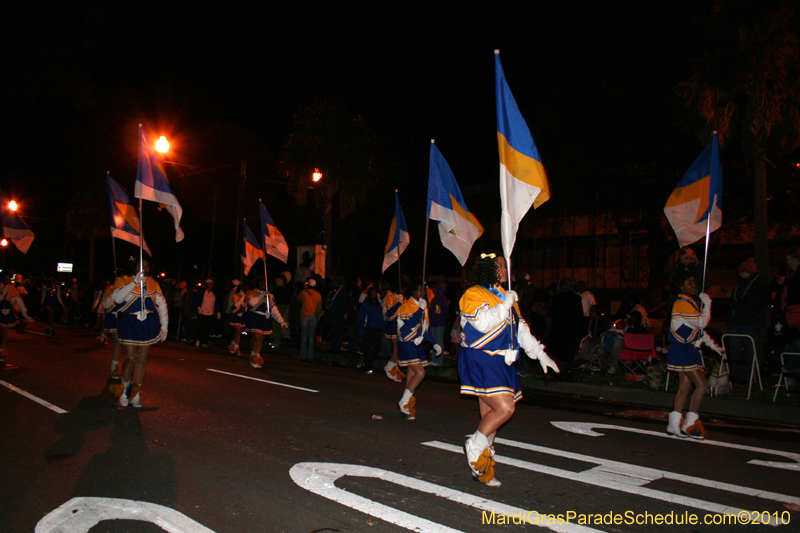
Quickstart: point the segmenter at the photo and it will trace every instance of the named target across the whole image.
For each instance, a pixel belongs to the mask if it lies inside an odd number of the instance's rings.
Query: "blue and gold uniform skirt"
[[[7,300],[3,300],[0,304],[0,327],[14,327],[18,325],[18,321],[14,309],[13,304]]]
[[[245,312],[243,308],[239,308],[238,312],[231,313],[229,316],[229,322],[230,326],[235,327],[240,327],[245,328],[247,325],[245,317]]]
[[[266,317],[266,312],[252,311],[248,311],[245,316],[246,324],[246,331],[249,333],[260,333],[266,335],[271,335],[273,331],[272,326],[272,319],[268,320]]]
[[[145,298],[145,307],[147,314],[145,321],[140,321],[136,312],[140,309],[141,298],[137,296],[133,301],[123,304],[124,309],[119,309],[117,313],[118,321],[117,331],[120,343],[125,345],[149,346],[159,342],[159,338],[161,327],[159,317],[154,304],[151,298]]]
[[[424,367],[429,365],[430,363],[427,358],[427,355],[422,345],[416,345],[412,342],[407,342],[398,340],[398,365],[401,367],[406,367],[411,365],[420,364]]]
[[[104,331],[107,333],[117,333],[118,327],[118,318],[116,312],[106,312],[104,320]]]
[[[701,353],[698,348],[692,344],[676,342],[672,342],[669,347],[667,354],[667,367],[668,371],[681,372],[687,372],[699,369],[704,369],[704,366]]]
[[[501,395],[512,395],[515,402],[519,401],[522,397],[518,376],[514,365],[506,365],[504,356],[499,354],[492,356],[481,350],[461,346],[459,350],[458,368],[461,385],[461,394],[489,397]]]

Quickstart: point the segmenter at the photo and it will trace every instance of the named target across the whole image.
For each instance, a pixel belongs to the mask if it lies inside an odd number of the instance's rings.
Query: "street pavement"
[[[479,416],[476,400],[459,396],[457,382],[427,379],[417,392],[417,420],[405,420],[396,406],[403,388],[378,372],[372,375],[326,362],[324,353],[313,363],[296,361],[290,348],[265,357],[264,369],[253,369],[246,359],[226,355],[222,349],[199,350],[185,343],[167,342],[152,349],[142,394],[144,409],[117,408],[105,388],[111,348],[97,345],[89,330],[62,329],[50,340],[35,323],[31,332],[10,332],[6,353],[7,367],[0,372],[0,449],[4,482],[0,486],[0,532],[83,532],[173,532],[480,531],[650,531],[727,531],[743,529],[730,521],[758,519],[795,532],[800,521],[800,429],[731,417],[707,417],[708,440],[701,442],[665,436],[664,409],[529,391],[496,442],[498,489],[471,480],[462,449],[466,435],[475,431]],[[772,525],[750,524],[747,531],[772,531]],[[668,520],[672,526],[643,525],[648,520]]]

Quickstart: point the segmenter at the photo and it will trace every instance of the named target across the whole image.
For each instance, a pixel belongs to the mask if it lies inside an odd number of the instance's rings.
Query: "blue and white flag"
[[[451,251],[463,266],[466,262],[474,242],[482,235],[484,228],[473,214],[469,211],[453,174],[446,160],[432,141],[431,146],[427,206],[427,218],[439,221],[438,227],[443,246]]]
[[[264,260],[265,256],[261,246],[259,244],[258,240],[252,232],[244,220],[243,221],[243,237],[242,260],[244,266],[243,275],[248,275],[253,265],[260,259]]]
[[[721,226],[722,213],[721,209],[723,185],[717,134],[714,133],[711,144],[705,149],[689,168],[668,199],[664,211],[679,241],[681,247],[689,245],[705,237],[706,231],[713,232]]]
[[[505,257],[510,259],[513,249],[519,224],[532,205],[536,209],[550,198],[550,185],[541,157],[528,127],[518,107],[505,77],[498,50],[495,50],[497,128],[500,165],[501,225],[501,240]]]
[[[139,156],[135,189],[135,197],[160,203],[162,208],[166,208],[173,217],[176,235],[175,239],[177,243],[184,239],[184,233],[180,226],[180,221],[182,214],[182,208],[170,188],[165,171],[158,156],[147,141],[143,128],[139,124]]]
[[[117,238],[131,243],[137,246],[140,244],[140,230],[138,213],[130,201],[125,189],[109,176],[107,174],[107,191],[109,203],[111,225],[110,227],[112,238]],[[152,254],[146,242],[142,242],[143,249],[152,257]]]
[[[263,249],[265,253],[274,256],[286,264],[288,257],[288,245],[283,235],[277,228],[273,220],[265,207],[261,201],[259,201],[260,209],[262,238],[263,244]]]
[[[410,241],[407,226],[399,202],[399,197],[396,189],[395,193],[396,205],[395,214],[391,224],[389,236],[385,249],[385,255],[382,267],[382,274],[392,264],[398,261],[400,256],[407,247]]]

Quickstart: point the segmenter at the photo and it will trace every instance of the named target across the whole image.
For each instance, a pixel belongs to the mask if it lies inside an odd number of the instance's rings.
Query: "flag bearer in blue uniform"
[[[252,367],[261,368],[264,362],[261,352],[263,341],[265,335],[273,335],[273,319],[279,323],[285,337],[289,338],[288,326],[276,306],[274,296],[266,290],[266,283],[264,279],[258,278],[255,283],[256,289],[248,291],[245,298],[248,304],[248,311],[245,317],[248,333],[252,333],[254,337],[251,341],[251,349],[250,362]],[[267,298],[269,298],[269,308],[267,304]]]
[[[670,413],[667,433],[682,438],[688,437],[704,440],[705,431],[699,419],[698,411],[708,387],[701,353],[696,344],[702,342],[704,330],[711,317],[711,298],[704,293],[699,293],[693,272],[684,271],[679,273],[673,283],[679,295],[673,304],[670,326],[667,339],[671,343],[667,353],[667,370],[679,373],[679,388],[674,401],[674,410]],[[682,413],[692,385],[695,389],[690,399],[689,410],[684,420]],[[699,298],[701,305],[694,298]]]
[[[112,342],[111,376],[108,390],[118,398],[123,394],[122,379],[122,361],[119,356],[121,346],[118,333],[118,323],[117,310],[119,306],[113,301],[113,288],[119,284],[119,286],[126,285],[133,281],[133,276],[125,276],[122,272],[118,272],[121,276],[116,277],[114,283],[107,287],[102,296],[101,304],[104,310],[105,315],[104,320],[104,332]]]
[[[123,407],[130,405],[136,408],[142,407],[140,393],[145,372],[147,360],[151,346],[166,339],[168,328],[168,309],[160,287],[156,280],[150,277],[150,262],[145,259],[141,268],[137,261],[132,279],[128,277],[117,278],[113,290],[113,301],[117,304],[118,334],[121,344],[125,350],[125,360],[122,371],[123,392],[119,398],[119,404]],[[142,281],[144,289],[144,306],[142,306]]]
[[[415,280],[409,283],[406,301],[401,305],[397,314],[397,343],[398,365],[406,370],[406,384],[404,393],[399,403],[400,411],[406,415],[409,420],[414,419],[416,413],[414,392],[425,377],[425,367],[429,365],[426,352],[422,345],[423,341],[427,341],[432,344],[437,355],[441,354],[442,348],[437,343],[429,328],[427,309],[427,303],[422,297],[424,287],[421,280]]]
[[[460,300],[462,339],[458,362],[462,394],[478,396],[481,420],[477,430],[464,444],[469,466],[475,479],[490,486],[500,486],[500,482],[494,478],[494,440],[496,433],[513,415],[516,402],[522,398],[519,382],[514,364],[517,359],[519,347],[523,348],[528,357],[539,361],[545,374],[549,369],[559,372],[556,363],[545,353],[543,345],[532,335],[516,304],[518,297],[514,291],[505,291],[502,285],[507,283],[507,269],[505,259],[497,253],[482,254],[474,265],[469,287]]]

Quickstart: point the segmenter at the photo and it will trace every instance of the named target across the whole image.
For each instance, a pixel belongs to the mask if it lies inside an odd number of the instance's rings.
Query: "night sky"
[[[429,142],[434,137],[465,192],[476,185],[496,183],[498,172],[494,99],[494,49],[499,48],[507,79],[537,143],[552,183],[553,200],[531,216],[549,216],[575,205],[594,213],[598,196],[607,189],[632,190],[624,174],[634,167],[661,167],[649,189],[663,196],[704,146],[698,138],[677,129],[680,111],[673,88],[687,77],[697,29],[693,21],[710,7],[708,2],[623,2],[603,3],[530,1],[451,7],[364,4],[244,3],[238,6],[107,2],[51,3],[30,2],[9,8],[4,22],[5,66],[3,121],[6,137],[0,169],[0,189],[24,205],[20,212],[37,236],[27,257],[12,249],[4,258],[9,267],[44,272],[58,260],[73,261],[81,271],[87,271],[88,239],[77,241],[65,231],[65,213],[84,201],[107,217],[103,179],[107,170],[132,194],[136,168],[137,123],[144,123],[148,136],[167,135],[172,141],[170,180],[185,210],[186,242],[175,245],[168,215],[145,207],[145,232],[160,270],[195,274],[207,267],[213,198],[218,198],[213,274],[227,277],[233,270],[236,175],[242,158],[249,162],[245,215],[257,226],[257,198],[262,198],[291,245],[313,243],[322,227],[316,207],[295,208],[275,172],[275,161],[290,132],[293,114],[315,97],[343,100],[349,112],[363,115],[387,143],[394,164],[384,183],[375,184],[370,202],[338,229],[363,242],[359,260],[370,274],[378,271],[393,208],[392,191],[398,187],[413,242],[402,260],[421,263]],[[468,206],[479,216],[497,216],[500,195],[467,196]],[[453,274],[458,264],[431,231],[434,259],[443,274]],[[105,276],[111,262],[110,237],[97,239],[98,271]],[[120,243],[120,257],[134,248]],[[204,173],[193,167],[218,169]]]

